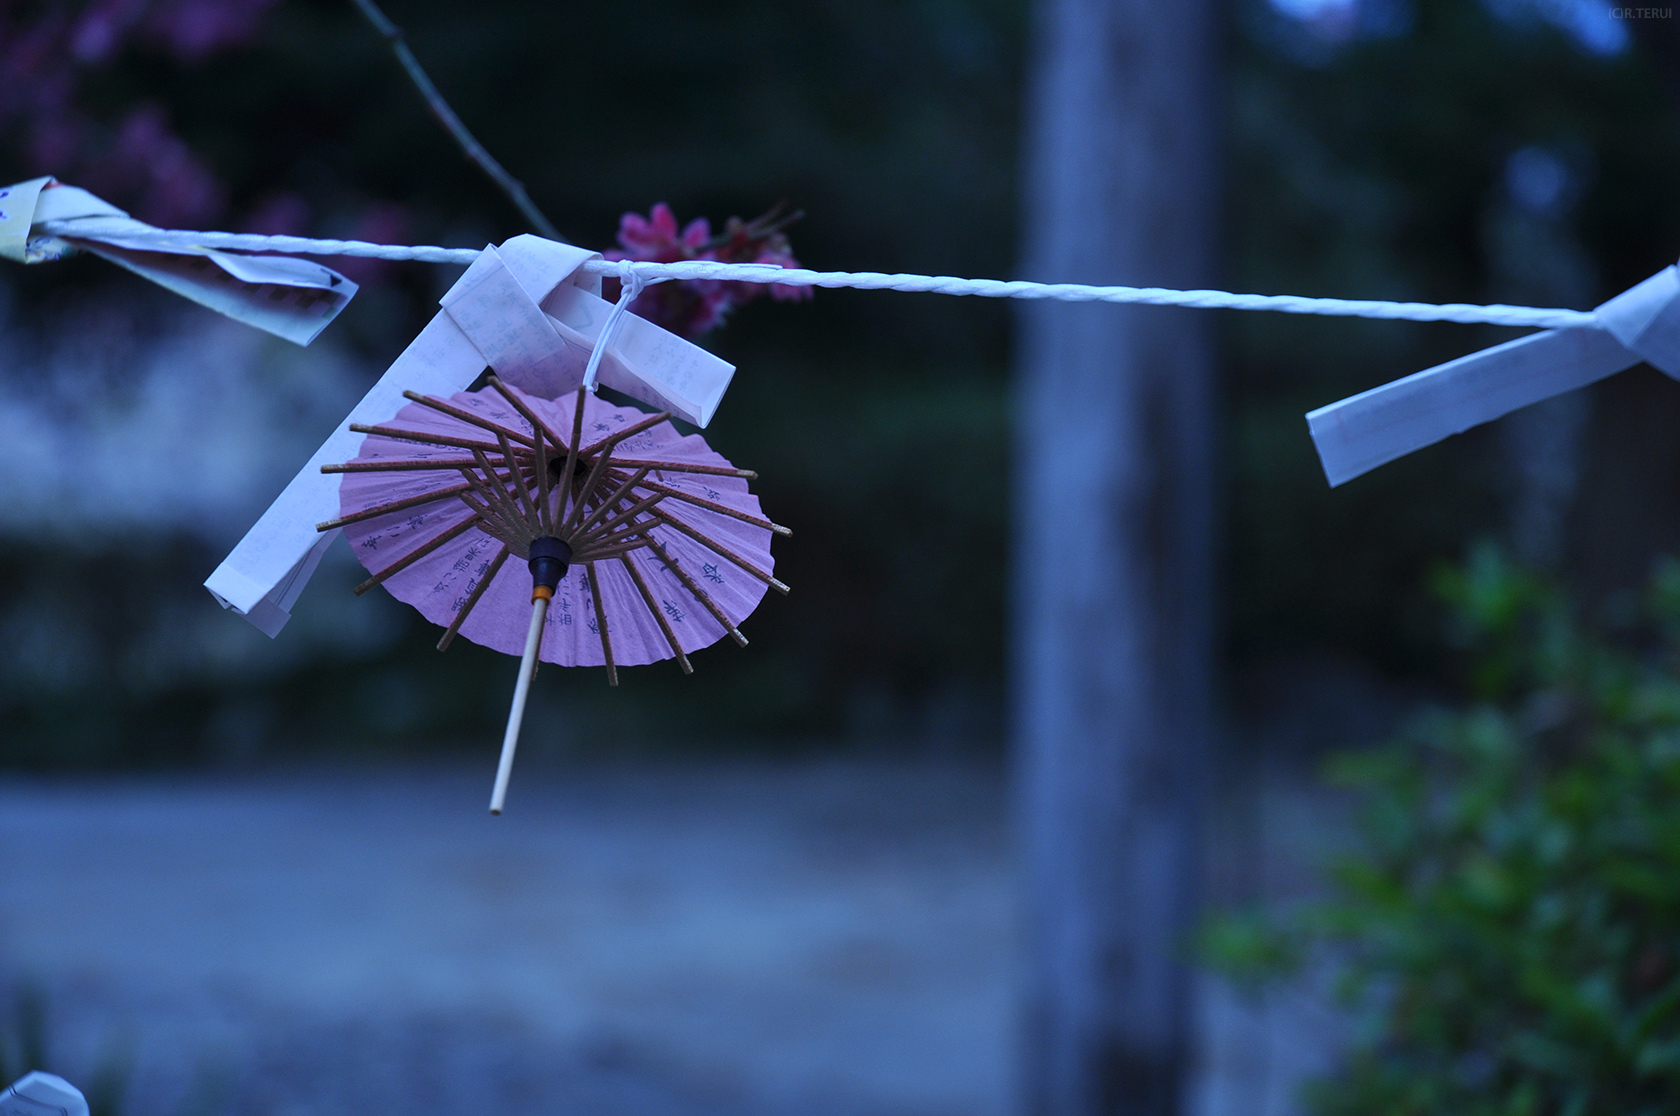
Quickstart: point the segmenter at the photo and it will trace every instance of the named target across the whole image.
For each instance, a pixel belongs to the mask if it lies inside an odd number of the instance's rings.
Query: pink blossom
[[[44,84],[60,95],[48,94],[49,100],[62,100],[62,91],[74,85],[73,69],[62,58],[62,41],[69,24],[63,13],[53,13],[29,27],[0,26],[0,119],[29,112],[28,106],[40,103]]]
[[[161,45],[178,59],[189,64],[198,62],[221,50],[248,43],[254,39],[263,18],[276,0],[165,0],[154,5],[145,26],[146,38]]]
[[[225,206],[224,189],[210,169],[189,150],[158,107],[142,105],[114,121],[96,118],[81,108],[76,94],[89,72],[104,68],[132,47],[160,49],[182,62],[195,63],[218,51],[253,41],[273,0],[43,0],[24,6],[0,0],[0,136],[21,143],[29,173],[50,173],[94,190],[141,216],[164,224],[213,221]]]
[[[31,165],[40,168],[68,167],[72,165],[83,142],[89,123],[77,114],[63,113],[42,115],[36,119],[28,133],[26,147]]]
[[[677,220],[668,205],[662,202],[654,206],[648,219],[630,211],[622,215],[617,241],[628,255],[618,255],[613,257],[665,262],[696,258],[695,252],[711,238],[709,221],[702,217],[693,221],[679,233]]]
[[[621,249],[607,253],[607,258],[668,262],[691,260],[768,263],[788,267],[799,267],[782,230],[800,215],[783,213],[781,205],[750,222],[730,217],[723,235],[714,237],[708,220],[699,217],[680,230],[676,217],[665,203],[656,204],[647,218],[633,212],[622,214],[617,239]],[[713,280],[689,280],[652,285],[633,303],[633,312],[681,335],[693,339],[717,327],[735,307],[765,294],[767,285]],[[811,298],[811,288],[777,284],[769,286],[769,293],[779,301]]]
[[[106,62],[114,56],[144,12],[148,0],[97,0],[87,7],[71,32],[69,46],[71,53],[77,61],[85,65]]]
[[[93,192],[127,197],[137,217],[167,227],[179,227],[209,221],[221,212],[226,202],[221,184],[172,130],[161,107],[144,103],[131,111],[120,126],[116,138],[100,160],[89,165],[86,173]]]

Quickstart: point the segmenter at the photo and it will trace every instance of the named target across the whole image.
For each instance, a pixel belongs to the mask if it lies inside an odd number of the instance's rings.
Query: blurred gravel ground
[[[88,1079],[102,1059],[132,1058],[131,1116],[356,1114],[617,1113],[992,1114],[1007,1111],[1013,1006],[1010,973],[1013,913],[999,774],[970,767],[839,764],[518,772],[504,818],[486,813],[490,760],[466,769],[302,771],[233,778],[0,781],[0,973],[46,991],[58,1064]]]
[[[41,988],[49,1006],[54,1068],[86,1083],[113,1057],[131,1061],[129,1116],[513,1116],[585,1113],[595,1116],[1004,1116],[1013,1106],[1015,912],[1002,772],[970,765],[862,763],[519,770],[505,817],[487,815],[492,761],[472,766],[298,771],[192,779],[0,780],[0,988]],[[1301,1075],[1323,1070],[1345,1026],[1311,982],[1252,1000],[1205,976],[1197,981],[1198,1067],[1188,1100],[1191,1116],[1291,1116]],[[1261,770],[1212,816],[1212,888],[1227,898],[1300,895],[1335,823],[1322,792],[1296,770]]]

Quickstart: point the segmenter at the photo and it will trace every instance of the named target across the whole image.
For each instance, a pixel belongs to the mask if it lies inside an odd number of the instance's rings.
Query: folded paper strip
[[[350,430],[351,424],[379,424],[404,405],[403,391],[447,397],[470,386],[488,367],[509,384],[538,397],[557,398],[579,387],[591,352],[613,306],[599,297],[600,279],[579,269],[598,253],[525,234],[485,249],[441,300],[442,309],[320,447],[204,585],[218,600],[271,636],[277,635],[335,533],[319,534],[315,525],[339,514],[339,479],[321,474],[320,465],[352,459],[363,436]],[[734,366],[634,315],[624,315],[612,347],[602,356],[599,382],[704,427],[733,377]]]
[[[39,1071],[32,1071],[15,1081],[0,1094],[0,1116],[88,1116],[89,1107],[82,1093],[62,1077]]]
[[[1645,361],[1676,380],[1680,378],[1680,271],[1672,265],[1594,310],[1597,326],[1547,330],[1471,354],[1312,411],[1305,417],[1328,480],[1333,487],[1421,448],[1531,404],[1592,383]]]
[[[44,177],[0,188],[0,256],[29,265],[59,259],[79,251],[88,251],[215,311],[303,346],[309,344],[347,305],[359,288],[344,275],[312,261],[279,255],[251,255],[186,244],[159,245],[156,241],[139,242],[132,237],[159,231],[87,191]],[[55,235],[41,235],[37,227],[52,221]]]

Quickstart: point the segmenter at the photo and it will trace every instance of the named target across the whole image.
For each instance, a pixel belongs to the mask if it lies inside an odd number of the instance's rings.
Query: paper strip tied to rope
[[[0,188],[0,255],[21,263],[35,264],[61,259],[80,251],[88,251],[215,311],[303,346],[309,344],[347,306],[359,287],[345,276],[313,261],[275,255],[253,256],[223,251],[177,239],[161,239],[148,236],[159,231],[84,190],[44,177]]]
[[[1680,378],[1680,271],[1672,265],[1594,310],[1593,326],[1547,330],[1462,357],[1310,412],[1306,418],[1328,480],[1333,487],[1421,448],[1534,403],[1585,386],[1645,361],[1676,380]]]

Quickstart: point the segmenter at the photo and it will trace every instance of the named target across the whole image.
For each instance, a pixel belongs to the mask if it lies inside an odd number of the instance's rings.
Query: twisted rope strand
[[[887,290],[987,297],[1231,309],[1393,320],[1434,321],[1536,328],[1598,328],[1596,316],[1590,311],[1501,305],[1445,304],[1245,294],[1222,291],[996,280],[895,273],[828,271],[706,261],[664,263],[591,259],[582,264],[583,272],[651,282],[700,279],[798,286]],[[113,239],[139,244],[354,257],[467,265],[476,260],[481,250],[375,244],[366,241],[176,230],[133,232],[114,228],[107,231]],[[98,222],[86,220],[42,223],[39,227],[48,234],[72,237],[99,237]]]

